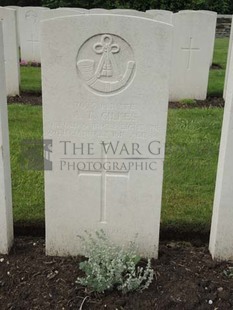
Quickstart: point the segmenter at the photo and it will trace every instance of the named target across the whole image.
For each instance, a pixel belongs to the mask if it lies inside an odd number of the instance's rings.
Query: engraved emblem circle
[[[117,35],[109,33],[103,33],[91,37],[83,43],[78,52],[76,61],[77,71],[79,77],[91,92],[102,95],[109,95],[117,93],[128,87],[134,78],[136,65],[133,50],[129,43],[121,37]]]
[[[25,15],[26,20],[28,20],[34,23],[36,23],[38,20],[38,15],[34,10],[30,10],[26,12]]]

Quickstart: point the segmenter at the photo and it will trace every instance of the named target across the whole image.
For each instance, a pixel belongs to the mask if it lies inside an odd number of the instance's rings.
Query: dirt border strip
[[[209,234],[210,232],[208,228],[198,227],[198,230],[196,225],[186,225],[179,227],[171,226],[162,224],[160,231],[160,241],[186,241],[191,243],[196,246],[201,246],[207,244],[209,240]],[[21,236],[36,237],[45,237],[45,223],[36,223],[32,224],[26,223],[15,223],[14,228],[15,236],[17,237]]]

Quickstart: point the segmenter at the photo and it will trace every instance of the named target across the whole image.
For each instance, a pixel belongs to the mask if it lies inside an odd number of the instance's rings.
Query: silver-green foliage
[[[228,267],[228,269],[223,271],[224,275],[229,278],[233,278],[233,267]]]
[[[102,292],[116,288],[116,289],[125,293],[132,291],[141,291],[149,287],[154,277],[154,272],[152,268],[150,259],[148,259],[147,265],[144,267],[137,266],[141,258],[136,253],[134,244],[131,244],[127,251],[121,247],[113,245],[109,240],[103,230],[97,232],[95,237],[87,233],[87,238],[82,238],[85,254],[89,258],[85,261],[80,263],[79,268],[85,272],[85,277],[77,279],[77,283],[86,286],[92,290],[98,292]]]

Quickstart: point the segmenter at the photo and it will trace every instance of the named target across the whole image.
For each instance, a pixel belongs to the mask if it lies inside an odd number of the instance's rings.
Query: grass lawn
[[[208,91],[208,95],[213,96],[222,96],[223,92],[226,65],[229,39],[227,38],[220,38],[215,40],[215,49],[213,63],[218,64],[222,67],[222,69],[214,70],[210,70],[209,81]],[[34,67],[21,67],[21,90],[25,92],[37,92],[35,93],[41,92],[41,69]]]
[[[22,140],[42,139],[42,108],[37,106],[15,105],[8,106],[9,114],[9,122],[10,134],[12,181],[13,193],[14,218],[16,222],[20,221],[27,222],[36,222],[44,220],[44,201],[43,192],[44,186],[43,175],[43,171],[27,171],[23,169],[22,164]]]
[[[41,91],[41,68],[35,67],[22,67],[21,65],[20,69],[21,77],[21,86],[20,84],[21,91],[25,92],[34,93],[40,93]]]
[[[227,58],[229,39],[227,38],[220,38],[215,40],[215,47],[214,54],[213,63],[220,65],[223,69],[214,70],[210,70],[209,78],[208,93],[209,96],[222,96],[223,92],[225,76],[225,72],[227,60]]]
[[[221,127],[223,110],[217,109],[193,109],[187,110],[183,109],[169,110],[167,144],[165,164],[162,216],[162,225],[179,227],[183,226],[194,227],[201,229],[208,229],[210,224],[214,190]],[[25,139],[42,139],[42,110],[39,106],[10,105],[9,110],[11,149],[11,156],[13,187],[13,201],[15,222],[37,223],[44,222],[44,193],[43,172],[22,170],[21,163],[21,142]],[[212,96],[221,96],[223,91],[228,45],[229,39],[216,39],[213,63],[221,65],[222,69],[210,71],[208,94]],[[21,90],[28,92],[41,92],[41,69],[34,67],[21,67]]]
[[[162,224],[180,226],[193,224],[200,229],[209,227],[210,222],[215,180],[220,135],[223,110],[219,108],[213,109],[181,109],[169,110],[168,130],[166,156],[162,216]],[[25,139],[40,139],[42,136],[42,108],[37,106],[15,105],[9,105],[9,115],[11,150],[11,157],[13,184],[13,199],[15,222],[39,222],[44,221],[43,173],[36,171],[26,171],[22,170],[20,157],[21,147],[21,141]]]
[[[165,164],[164,183],[163,196],[162,221],[163,225],[176,226],[189,226],[207,230],[210,226],[217,165],[223,110],[219,108],[213,109],[182,109],[169,110],[167,141]]]

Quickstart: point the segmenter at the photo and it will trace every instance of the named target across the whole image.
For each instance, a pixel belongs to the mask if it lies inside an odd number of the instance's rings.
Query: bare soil
[[[155,278],[149,289],[142,292],[123,295],[116,291],[112,291],[105,294],[97,294],[89,292],[82,286],[75,284],[76,278],[81,275],[77,265],[82,258],[69,258],[49,257],[45,256],[44,239],[40,238],[17,237],[10,255],[0,255],[0,310],[51,309],[98,310],[104,309],[115,310],[144,310],[157,309],[161,310],[180,309],[213,309],[218,310],[233,309],[233,279],[224,274],[224,270],[228,270],[233,264],[225,262],[219,263],[212,260],[208,251],[207,246],[195,247],[189,243],[162,243],[159,252],[159,259],[152,262],[155,273]]]
[[[21,95],[19,96],[15,96],[9,97],[7,98],[8,104],[19,103],[23,104],[36,105],[42,105],[42,98],[41,93],[21,93]]]

